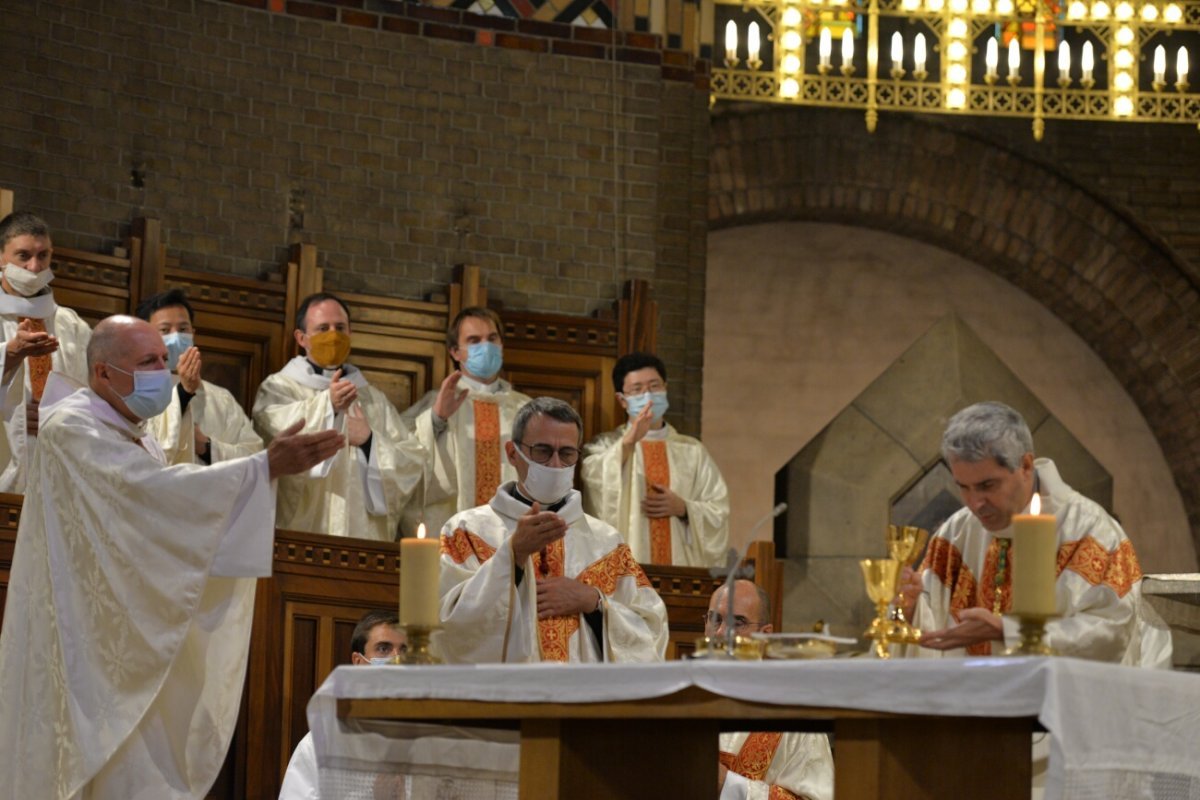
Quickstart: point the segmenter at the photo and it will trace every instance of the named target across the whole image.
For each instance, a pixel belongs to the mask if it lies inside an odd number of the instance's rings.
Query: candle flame
[[[1035,492],[1032,497],[1030,505],[1030,513],[1033,515],[1039,515],[1041,511],[1041,507],[1040,494]]]
[[[420,523],[417,532],[417,538],[423,539],[426,538],[426,527],[424,523]]]

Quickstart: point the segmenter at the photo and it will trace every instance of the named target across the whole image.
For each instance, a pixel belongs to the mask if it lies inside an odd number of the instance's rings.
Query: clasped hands
[[[950,612],[956,623],[943,629],[923,633],[919,642],[920,646],[938,650],[947,650],[967,647],[974,644],[1004,639],[1001,617],[983,608],[975,607]],[[917,599],[923,590],[921,573],[905,565],[901,575],[901,585],[897,600],[905,614],[905,618],[912,622]]]
[[[563,577],[545,577],[537,576],[537,611],[539,619],[588,613],[598,609],[600,599],[597,590],[575,579]],[[569,526],[561,516],[554,512],[542,511],[540,503],[534,501],[527,513],[520,518],[510,542],[516,564],[523,565],[536,553],[543,551],[566,534]]]
[[[332,377],[329,389],[331,406],[336,414],[346,414],[346,436],[351,446],[357,447],[362,445],[371,437],[371,429],[357,401],[357,388],[354,383],[342,377],[343,371],[339,368]]]

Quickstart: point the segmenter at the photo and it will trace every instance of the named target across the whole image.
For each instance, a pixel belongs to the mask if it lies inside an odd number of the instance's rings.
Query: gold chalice
[[[873,640],[876,655],[883,660],[891,657],[887,646],[895,639],[895,624],[888,617],[888,606],[896,594],[901,562],[892,558],[886,559],[864,559],[860,561],[869,598],[876,604],[877,614],[870,627],[863,635],[867,638]]]
[[[917,556],[922,552],[929,538],[929,532],[916,526],[905,526],[889,525],[886,538],[889,555],[901,564],[901,569],[906,566],[911,567]],[[895,602],[893,606],[890,618],[894,624],[892,633],[893,641],[914,644],[919,642],[921,631],[911,625],[905,617],[901,602]]]

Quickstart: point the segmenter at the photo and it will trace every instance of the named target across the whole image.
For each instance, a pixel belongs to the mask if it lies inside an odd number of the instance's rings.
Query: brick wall
[[[160,217],[168,249],[188,268],[253,276],[275,269],[294,240],[316,243],[329,287],[416,299],[445,288],[455,263],[480,264],[491,296],[509,307],[580,315],[607,308],[628,278],[649,279],[661,308],[660,349],[679,392],[671,416],[684,430],[699,430],[704,254],[703,220],[708,124],[703,77],[687,55],[663,49],[658,37],[523,20],[490,18],[407,3],[384,3],[386,13],[373,14],[321,3],[218,2],[214,0],[43,0],[5,11],[0,47],[26,56],[8,65],[10,112],[0,116],[0,185],[16,190],[16,205],[45,215],[60,244],[103,251],[119,242],[133,216]]]
[[[724,112],[714,120],[708,217],[715,228],[768,219],[825,220],[878,228],[937,245],[987,267],[1036,298],[1070,326],[1101,357],[1138,406],[1162,447],[1186,506],[1194,540],[1200,545],[1200,279],[1198,179],[1200,172],[1200,136],[1192,126],[1105,125],[1052,125],[1041,145],[1032,142],[1027,124],[884,115],[874,136],[865,131],[860,114],[799,109]]]

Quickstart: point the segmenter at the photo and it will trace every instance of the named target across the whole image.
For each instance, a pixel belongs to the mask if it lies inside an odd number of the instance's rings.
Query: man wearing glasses
[[[600,435],[587,446],[582,473],[586,510],[622,531],[639,563],[710,567],[724,565],[729,544],[729,501],[726,485],[716,464],[700,440],[679,433],[663,419],[668,406],[666,368],[660,359],[648,353],[631,353],[619,358],[611,373],[618,400],[629,418],[625,427]]]
[[[443,658],[451,663],[649,661],[662,660],[668,637],[665,607],[617,530],[583,512],[580,493],[573,488],[575,467],[580,457],[582,422],[576,410],[561,400],[545,397],[533,399],[518,411],[504,452],[518,479],[501,484],[489,503],[456,514],[443,526],[440,587],[443,630],[438,644]]]
[[[827,737],[823,734],[787,732],[720,733],[718,786],[721,800],[749,800],[787,798],[807,798],[811,800],[833,800],[833,761]],[[737,580],[734,584],[733,619],[737,635],[746,636],[756,632],[772,633],[770,600],[761,588],[749,580]],[[705,634],[711,637],[726,636],[727,586],[721,586],[712,595],[705,618]]]

